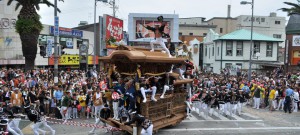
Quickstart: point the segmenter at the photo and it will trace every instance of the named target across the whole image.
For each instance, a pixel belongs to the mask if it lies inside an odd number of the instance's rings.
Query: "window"
[[[237,41],[236,48],[236,56],[243,56],[243,42],[241,41]]]
[[[261,22],[265,22],[265,18],[261,18]]]
[[[276,38],[281,39],[281,34],[273,34],[273,37]]]
[[[225,68],[230,69],[231,69],[232,65],[232,63],[225,63]]]
[[[212,56],[214,56],[214,46],[212,49]]]
[[[193,34],[194,33],[190,33],[188,34],[192,36]]]
[[[205,56],[207,56],[207,47],[205,47]]]
[[[260,18],[258,18],[260,17],[256,18],[256,22],[260,22]]]
[[[253,54],[251,55],[255,56],[257,54],[255,53],[260,53],[260,42],[254,42]]]
[[[65,48],[68,48],[73,49],[73,38],[70,38],[60,37],[60,42],[59,40],[60,44],[61,45]]]
[[[223,28],[220,28],[220,33],[223,33]]]
[[[179,32],[179,36],[182,36],[182,32]]]
[[[280,24],[280,21],[275,21],[275,24]]]
[[[209,60],[210,58],[210,51],[211,49],[209,47]]]
[[[77,48],[79,48],[79,46],[83,44],[83,40],[81,39],[77,39]]]
[[[233,42],[231,41],[226,41],[226,56],[232,56],[233,50]]]
[[[218,57],[219,55],[219,51],[220,51],[218,46]]]
[[[267,46],[266,51],[266,57],[272,57],[273,46],[273,42],[267,42],[267,44],[266,48]]]
[[[236,63],[236,70],[237,72],[241,72],[242,67],[242,63]]]
[[[206,36],[207,34],[208,33],[203,33],[203,36]]]

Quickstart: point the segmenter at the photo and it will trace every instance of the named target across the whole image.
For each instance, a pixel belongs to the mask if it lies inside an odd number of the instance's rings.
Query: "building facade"
[[[7,6],[7,1],[2,0],[0,3],[0,47],[0,67],[7,67],[22,68],[25,64],[25,60],[22,53],[22,46],[20,38],[18,33],[16,33],[15,26],[17,20],[17,16],[19,12],[14,10],[15,8],[14,3],[12,3],[12,6]],[[60,32],[59,41],[60,45],[64,47],[65,54],[59,59],[59,63],[60,67],[64,67],[68,66],[77,67],[79,66],[79,45],[84,44],[88,44],[88,50],[89,54],[93,55],[93,50],[94,40],[93,32],[84,31],[66,28],[59,28]],[[40,56],[40,50],[39,45],[44,45],[49,43],[54,42],[53,31],[53,26],[43,25],[43,29],[40,34],[38,47],[37,56],[35,60],[35,65],[39,67],[50,66],[50,68],[53,64],[53,58],[49,57],[50,58],[44,58]],[[93,59],[89,58],[90,62],[88,63],[92,64]],[[51,52],[54,52],[53,48]]]
[[[211,29],[216,30],[214,29],[218,26],[214,25],[209,25],[205,19],[206,18],[200,17],[193,17],[189,18],[180,18],[179,21],[179,36],[200,36],[205,37],[209,29]]]
[[[225,35],[218,38],[218,34],[211,30],[205,40],[203,49],[203,68],[214,72],[215,73],[220,73],[221,70],[225,68],[231,70],[231,74],[235,74],[238,68],[241,70],[249,70],[250,47],[251,43],[249,39],[251,32],[247,30],[241,29]],[[253,49],[252,61],[253,59],[252,69],[257,70],[261,69],[265,66],[268,66],[278,62],[278,49],[279,43],[283,41],[275,38],[253,32],[253,46],[252,51]]]
[[[14,1],[11,5],[13,6],[7,6],[7,1],[1,0],[0,3],[0,65],[18,65],[25,64],[25,60],[22,54],[21,41],[19,37],[18,33],[15,32],[15,26],[17,18],[19,11],[15,11],[15,3]]]
[[[253,26],[253,30],[254,32],[269,36],[275,38],[282,39],[280,40],[285,40],[286,38],[285,32],[286,22],[286,18],[277,16],[276,13],[270,13],[270,15],[268,16],[254,16]],[[251,15],[242,15],[237,17],[236,29],[244,29],[251,30]],[[282,48],[283,47],[285,46],[285,42],[283,42],[279,44]]]
[[[237,18],[225,17],[214,17],[212,18],[207,21],[208,25],[216,25],[215,32],[220,34],[220,36],[230,33],[236,30],[237,22]]]

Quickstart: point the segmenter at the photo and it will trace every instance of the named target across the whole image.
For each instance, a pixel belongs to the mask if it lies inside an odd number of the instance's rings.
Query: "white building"
[[[268,16],[254,16],[253,29],[254,32],[269,36],[275,38],[282,39],[280,40],[285,40],[286,38],[285,32],[286,22],[286,18],[277,16],[276,13],[270,13],[270,15]],[[244,29],[251,30],[251,15],[241,15],[237,17],[236,27],[237,31],[239,29]],[[282,47],[286,46],[285,45],[285,42],[281,42],[279,45]]]
[[[25,63],[25,60],[22,53],[22,45],[20,39],[19,34],[15,32],[15,24],[17,20],[17,16],[19,13],[19,11],[15,11],[15,2],[10,5],[12,6],[7,6],[7,1],[0,0],[0,67],[23,67]],[[60,36],[59,40],[61,45],[66,47],[64,50],[66,54],[70,54],[63,57],[66,58],[72,58],[76,57],[76,60],[63,62],[64,61],[60,60],[60,65],[69,66],[79,66],[79,64],[76,64],[78,59],[77,59],[79,52],[78,46],[84,42],[90,46],[88,51],[90,55],[93,55],[93,51],[94,39],[93,32],[83,31],[65,28],[60,28]],[[53,31],[51,31],[51,26],[47,25],[43,25],[44,29],[41,32],[39,39],[39,44],[45,44],[47,44],[47,40],[53,40]],[[51,65],[51,60],[48,58],[44,58],[40,56],[39,45],[36,46],[38,47],[37,56],[35,62],[35,66],[46,66]],[[90,61],[89,64],[94,63]]]
[[[237,68],[244,69],[249,69],[250,45],[250,38],[251,32],[245,29],[241,29],[225,35],[218,38],[218,34],[211,30],[210,31],[204,41],[203,54],[204,52],[203,59],[203,68],[213,71],[215,73],[220,73],[220,70],[226,68],[230,69],[234,75]],[[264,35],[253,32],[253,50],[252,61],[253,59],[252,69],[261,69],[263,66],[273,64],[278,62],[278,48],[279,44],[282,40]]]
[[[23,64],[26,62],[25,61],[22,54],[21,41],[18,34],[15,31],[15,26],[17,18],[19,11],[15,11],[15,6],[13,6],[15,3],[14,1],[11,6],[7,6],[7,1],[1,0],[0,3],[0,65],[14,65]]]

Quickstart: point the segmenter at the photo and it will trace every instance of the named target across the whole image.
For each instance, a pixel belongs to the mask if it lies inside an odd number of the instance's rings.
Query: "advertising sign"
[[[47,42],[46,52],[48,57],[50,57],[52,54],[52,48],[54,45],[54,40],[52,39],[48,39]]]
[[[296,35],[298,36],[293,36],[292,46],[300,46],[300,35]]]
[[[135,41],[150,41],[154,39],[155,37],[155,36],[154,32],[145,28],[145,27],[149,26],[154,28],[157,25],[159,25],[159,28],[162,24],[163,23],[156,21],[151,21],[137,20],[136,23],[135,40],[136,39]],[[164,29],[164,33],[170,35],[171,31],[170,30],[170,22],[163,22],[167,24],[165,25]]]
[[[59,60],[58,64],[61,65],[79,65],[80,61],[79,55],[62,55],[59,59]],[[88,64],[92,64],[90,65],[94,64],[93,61],[93,56],[88,56]],[[49,58],[48,63],[48,65],[54,65],[54,58]],[[96,57],[96,64],[98,64],[98,57]]]
[[[67,39],[66,42],[66,47],[69,48],[73,48],[73,40],[71,39]]]
[[[62,36],[74,37],[78,37],[82,38],[83,36],[83,31],[71,29],[69,28],[65,28],[59,27],[59,35]],[[54,26],[51,26],[50,29],[50,34],[54,34]]]
[[[54,25],[55,23],[54,30],[54,36],[59,36],[59,17],[57,16],[56,15],[54,21],[55,19]]]
[[[111,49],[118,47],[112,43],[117,42],[123,39],[123,20],[107,15],[104,15],[105,25],[106,27],[105,34],[106,48]]]

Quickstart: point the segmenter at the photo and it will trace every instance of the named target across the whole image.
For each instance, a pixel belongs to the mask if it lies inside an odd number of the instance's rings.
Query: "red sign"
[[[115,45],[113,41],[115,40],[117,42],[123,39],[123,20],[107,15],[104,16],[106,21],[105,23],[106,25],[106,41],[105,39],[106,43],[106,48],[116,48],[117,46]]]

